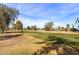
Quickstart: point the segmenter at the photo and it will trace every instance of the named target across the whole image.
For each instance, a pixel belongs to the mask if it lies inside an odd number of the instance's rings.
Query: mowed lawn
[[[56,37],[60,37],[60,38],[63,38],[72,41],[72,42],[79,42],[79,33],[74,32],[74,33],[73,32],[66,32],[66,33],[62,33],[62,32],[60,32],[58,33],[58,32],[54,33],[52,32],[25,31],[24,34],[29,35],[29,36],[33,36],[34,38],[37,38],[42,40],[44,40],[48,38],[48,35],[52,35]],[[68,33],[68,34],[67,34]],[[73,33],[73,34],[72,33]]]
[[[0,54],[21,54],[30,55],[34,54],[34,52],[38,50],[39,48],[40,50],[43,46],[47,46],[46,45],[45,43],[41,44],[37,44],[34,42],[40,42],[45,41],[48,37],[49,35],[53,35],[53,36],[62,38],[66,40],[68,40],[72,42],[77,42],[77,44],[74,44],[74,46],[79,47],[78,41],[79,43],[79,34],[78,33],[76,34],[77,33],[71,34],[57,33],[49,32],[45,32],[31,31],[24,31],[20,34],[23,34],[21,36],[13,37],[14,38],[9,38],[6,40],[1,40],[0,43]],[[16,34],[17,34],[17,33],[16,32]]]

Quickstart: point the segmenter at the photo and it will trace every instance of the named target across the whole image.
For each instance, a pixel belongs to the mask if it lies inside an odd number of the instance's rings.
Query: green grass
[[[51,35],[59,38],[62,38],[63,40],[66,39],[64,40],[69,40],[69,42],[76,44],[74,43],[78,43],[75,45],[79,45],[79,34],[67,34],[55,33],[46,33],[34,31],[24,31],[25,34],[30,36],[34,36],[32,37],[37,38],[42,40],[46,40],[50,34]]]
[[[47,40],[49,35],[53,36],[53,40],[55,37],[58,42],[63,42],[63,40],[68,40],[69,41],[69,44],[71,44],[74,45],[75,47],[79,47],[79,34],[61,34],[61,33],[38,32],[38,31],[23,31],[23,32],[21,32],[24,36],[20,37],[17,38],[15,36],[14,38],[16,38],[17,41],[16,45],[15,42],[13,38],[11,41],[8,41],[8,43],[14,42],[12,45],[9,46],[7,45],[7,41],[6,41],[3,44],[5,43],[6,46],[5,47],[2,47],[2,45],[0,45],[1,46],[0,51],[2,51],[2,52],[0,52],[0,54],[26,54],[26,55],[29,55],[29,54],[32,55],[35,51],[37,51],[38,49],[42,48],[42,46],[45,46],[41,44],[36,44],[35,42],[41,42],[43,40],[43,41],[46,41]],[[52,43],[52,41],[49,42],[49,43]],[[21,41],[18,40],[21,39]],[[52,38],[51,39],[52,40]],[[45,45],[46,46],[46,45]]]
[[[24,33],[28,35],[32,36],[36,38],[42,39],[46,39],[48,35],[53,35],[54,36],[63,38],[68,39],[74,41],[79,41],[79,34],[67,34],[55,33],[46,33],[33,31],[25,31]]]
[[[49,34],[47,33],[48,34],[45,33],[33,31],[24,31],[24,34],[31,36],[34,36],[32,37],[40,39],[45,40]]]

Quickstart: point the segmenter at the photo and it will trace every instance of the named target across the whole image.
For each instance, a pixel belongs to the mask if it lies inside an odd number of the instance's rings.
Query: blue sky
[[[50,22],[48,21],[53,21],[56,27],[57,26],[65,26],[67,24],[71,24],[69,25],[75,24],[76,18],[79,17],[79,4],[73,3],[70,4],[66,3],[61,4],[63,3],[25,3],[27,4],[23,3],[9,3],[5,5],[7,5],[7,6],[15,8],[19,10],[20,14],[18,17],[18,20],[21,20],[23,24],[24,27],[27,27],[29,24],[29,26],[33,25],[37,25],[39,27],[43,27],[45,23]]]

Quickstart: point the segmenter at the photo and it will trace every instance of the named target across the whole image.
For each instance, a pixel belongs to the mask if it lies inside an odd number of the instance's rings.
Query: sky
[[[36,25],[40,28],[44,27],[45,23],[53,21],[54,25],[57,26],[66,26],[66,24],[71,24],[69,25],[75,24],[76,19],[79,17],[79,4],[75,3],[6,3],[5,5],[9,6],[10,7],[18,9],[20,14],[19,13],[18,20],[22,21],[24,27],[35,25]]]

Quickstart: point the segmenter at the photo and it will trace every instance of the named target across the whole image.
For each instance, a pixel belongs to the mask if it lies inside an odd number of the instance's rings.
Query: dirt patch
[[[5,40],[6,40],[16,37],[23,35],[19,33],[15,34],[17,33],[10,33],[8,34],[1,34],[0,37],[0,41]]]
[[[17,35],[15,36],[11,36],[13,37],[8,38],[5,40],[1,40],[0,43],[0,53],[1,55],[4,54],[2,55],[7,54],[15,54],[13,55],[18,54],[22,54],[23,55],[24,54],[31,55],[36,51],[39,49],[40,49],[44,46],[46,45],[44,44],[37,44],[34,42],[42,42],[42,40],[34,38],[34,37],[26,35],[27,34],[25,34],[18,36]],[[13,35],[14,34],[15,35],[14,33],[12,34],[7,34],[6,33],[6,37],[8,35]],[[2,36],[5,36],[3,33]]]
[[[75,49],[67,45],[61,45],[63,46],[59,45],[54,45],[50,46],[47,46],[43,47],[35,52],[34,55],[79,55],[79,49]]]
[[[21,41],[22,36],[23,38],[22,34],[17,33],[19,34],[17,34],[14,33],[10,34],[4,34],[0,35],[0,48],[3,47],[10,46],[16,44]]]

